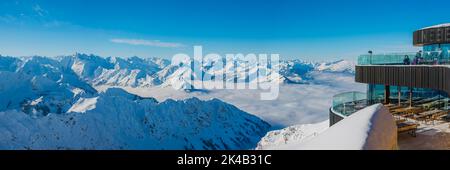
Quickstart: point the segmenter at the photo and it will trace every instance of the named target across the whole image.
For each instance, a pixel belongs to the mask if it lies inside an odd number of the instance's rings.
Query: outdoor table
[[[427,112],[418,113],[415,117],[414,115],[414,119],[419,120],[425,120],[423,121],[428,122],[428,120],[432,119],[433,115],[437,114],[444,111],[437,109],[436,110],[426,111]]]
[[[404,114],[413,113],[421,108],[415,107],[405,107],[407,108],[403,108],[395,109],[394,108],[393,113],[398,114]]]

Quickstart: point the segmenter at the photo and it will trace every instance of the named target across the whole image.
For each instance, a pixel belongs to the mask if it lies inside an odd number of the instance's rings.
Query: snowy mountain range
[[[270,125],[256,117],[240,110],[233,106],[216,99],[208,101],[201,101],[195,98],[179,101],[169,100],[159,103],[151,98],[142,98],[128,93],[120,89],[111,88],[95,97],[87,98],[81,98],[73,104],[68,113],[60,114],[51,114],[39,118],[35,118],[16,110],[0,111],[0,121],[2,125],[0,129],[1,138],[0,143],[0,149],[161,149],[165,150],[170,149],[248,149],[254,147],[255,143],[268,131]]]
[[[190,60],[186,61],[182,61],[180,65],[171,64],[170,60],[158,58],[145,58],[133,57],[129,58],[109,57],[105,58],[93,55],[80,54],[76,54],[71,56],[61,56],[54,59],[47,59],[57,63],[65,70],[71,70],[82,80],[94,86],[106,85],[110,86],[131,87],[144,87],[161,86],[165,87],[170,86],[176,89],[185,89],[196,88],[188,81],[194,77],[197,81],[199,76],[192,73],[192,71],[183,66],[197,61]],[[226,75],[225,82],[244,82],[255,81],[256,77],[259,81],[274,81],[282,83],[307,83],[312,78],[307,74],[312,71],[354,73],[354,62],[343,60],[321,63],[306,62],[299,60],[282,60],[279,64],[280,71],[279,72],[256,65],[256,63],[250,63],[241,60],[225,61],[226,65],[223,67],[215,67],[219,61],[212,60],[206,61],[198,65],[204,65],[201,69],[202,74],[212,77],[218,74],[222,74]],[[269,74],[279,74],[280,79],[276,80],[270,80]],[[267,75],[256,75],[259,70],[265,70],[261,72],[267,72]],[[248,71],[248,75],[246,75],[245,71]],[[250,76],[253,74],[257,76]]]
[[[339,61],[330,62],[316,63],[315,68],[315,69],[319,71],[332,72],[351,73],[355,74],[355,67],[356,63],[352,61],[342,60],[337,60]]]
[[[160,102],[153,98],[145,98],[131,94],[119,88],[111,88],[103,92],[98,92],[94,86],[143,87],[165,87],[170,86],[180,89],[193,88],[187,81],[191,76],[190,71],[181,65],[171,65],[170,60],[154,58],[143,59],[138,57],[125,58],[111,57],[105,58],[93,55],[76,54],[69,56],[63,56],[52,58],[35,56],[31,57],[8,57],[0,56],[0,112],[0,149],[247,149],[254,148],[259,140],[269,131],[270,125],[264,121],[231,105],[216,99],[204,101],[194,98],[175,101],[170,99]],[[339,61],[331,63],[309,63],[298,60],[280,61],[281,72],[272,74],[280,74],[281,80],[271,80],[266,77],[258,77],[265,81],[276,81],[282,83],[307,83],[310,78],[308,74],[312,71],[353,73],[353,63],[346,61]],[[201,71],[205,74],[223,73],[232,74],[227,82],[252,81],[247,78],[236,80],[237,75],[242,74],[242,69],[238,67],[245,64],[238,62],[236,67],[226,67],[220,70],[214,67],[214,62],[208,63],[213,65]],[[264,68],[254,67],[251,73]]]
[[[0,120],[1,124],[0,131],[0,149],[7,149],[247,149],[252,148],[269,129],[270,125],[262,120],[231,105],[216,99],[204,101],[194,98],[176,101],[170,100],[160,102],[152,98],[145,98],[131,94],[121,89],[111,88],[103,92],[97,92],[90,84],[85,82],[86,78],[94,77],[98,78],[99,68],[92,65],[97,64],[107,67],[109,63],[103,63],[95,57],[88,59],[94,63],[82,64],[82,70],[77,70],[77,67],[69,68],[67,64],[74,66],[78,61],[67,58],[52,59],[43,57],[28,57],[22,58],[0,57]],[[122,65],[121,60],[115,60],[117,68]],[[130,69],[140,66],[125,66]],[[148,68],[147,72],[154,71]],[[107,72],[102,70],[102,74]]]
[[[33,116],[44,116],[50,113],[65,113],[75,101],[82,97],[86,97],[94,95],[97,91],[87,83],[81,80],[73,71],[62,66],[61,63],[55,60],[43,57],[29,57],[20,59],[9,57],[0,57],[0,75],[3,79],[0,79],[0,111],[15,109],[19,109],[24,112]]]

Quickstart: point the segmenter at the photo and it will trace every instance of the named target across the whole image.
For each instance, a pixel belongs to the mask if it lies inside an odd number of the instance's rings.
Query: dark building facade
[[[364,107],[358,106],[357,103],[362,103],[369,105],[377,103],[392,104],[409,104],[411,107],[416,101],[428,99],[434,99],[431,101],[439,101],[437,105],[430,106],[439,109],[446,110],[450,109],[448,105],[449,101],[448,95],[450,92],[450,24],[443,24],[425,28],[418,30],[413,33],[413,45],[422,47],[422,51],[403,53],[397,53],[377,55],[372,53],[364,55],[358,56],[358,64],[355,69],[355,82],[364,83],[368,85],[364,100],[357,98],[353,100],[344,100],[336,99],[341,103],[333,101],[333,105],[330,111],[330,125],[334,124],[355,112]],[[350,113],[342,114],[341,110],[335,108],[345,108]]]

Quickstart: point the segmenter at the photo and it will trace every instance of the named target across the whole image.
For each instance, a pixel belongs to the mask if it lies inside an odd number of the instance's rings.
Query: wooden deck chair
[[[403,122],[404,123],[397,124],[397,130],[399,134],[402,133],[406,132],[411,135],[411,136],[416,137],[416,134],[417,128],[419,125],[419,124]]]
[[[396,121],[397,126],[398,124],[406,122],[406,119],[399,119],[397,120]]]

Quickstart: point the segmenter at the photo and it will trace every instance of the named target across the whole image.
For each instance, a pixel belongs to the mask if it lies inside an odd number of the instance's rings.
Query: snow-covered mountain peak
[[[316,70],[320,71],[335,72],[349,73],[353,73],[355,72],[355,68],[356,62],[352,61],[344,60],[339,60],[337,61],[331,62],[327,62],[321,63],[316,66]]]
[[[0,71],[7,71],[14,72],[17,68],[21,60],[15,57],[3,56],[0,55]]]
[[[98,92],[89,84],[100,83],[117,83],[125,86],[131,83],[149,83],[159,79],[162,83],[165,79],[140,68],[151,66],[156,69],[160,67],[156,62],[166,64],[163,60],[132,58],[127,59],[117,58],[106,58],[90,55],[77,54],[77,55],[54,58],[40,57],[36,56],[20,58],[0,57],[0,115],[0,137],[0,149],[249,149],[255,146],[258,141],[269,129],[270,125],[258,118],[218,99],[203,101],[197,98],[193,98],[182,100],[168,100],[160,102],[153,98],[146,98],[131,94],[120,88],[110,88],[102,92]],[[173,72],[180,69],[175,67],[164,75],[171,76]],[[140,73],[144,73],[145,78],[141,79]]]
[[[0,71],[0,74],[3,79],[0,80],[0,111],[7,110],[19,110],[25,113],[37,116],[44,116],[50,113],[63,113],[69,109],[72,103],[82,96],[90,96],[97,92],[96,90],[86,83],[80,80],[78,76],[71,70],[67,70],[62,67],[59,62],[48,58],[40,57],[34,57],[12,62],[16,70],[10,69]]]
[[[7,70],[16,70],[17,62],[33,66],[18,66],[29,69],[35,69],[26,71],[37,73],[51,71],[46,76],[54,80],[59,79],[58,74],[52,74],[50,73],[70,70],[78,76],[82,80],[94,86],[104,85],[109,86],[134,87],[169,86],[181,90],[191,90],[199,88],[193,86],[191,79],[199,81],[203,80],[202,75],[206,77],[213,77],[217,74],[222,74],[226,76],[225,82],[252,82],[257,80],[263,82],[292,83],[307,83],[313,80],[309,74],[314,71],[338,73],[348,73],[353,74],[355,63],[350,61],[342,60],[331,62],[320,63],[306,62],[298,59],[292,60],[283,60],[278,63],[279,70],[274,70],[270,68],[266,68],[251,62],[237,59],[236,60],[221,58],[210,58],[204,61],[197,61],[190,58],[181,59],[178,64],[172,62],[166,59],[154,58],[146,58],[132,57],[128,58],[112,57],[103,58],[99,56],[76,53],[75,55],[57,57],[56,59],[43,57],[33,57],[23,58],[22,60],[5,57],[1,57],[0,64],[0,69]],[[190,68],[191,63],[200,68],[201,75],[197,75]],[[279,74],[279,79],[273,80],[268,76],[272,74]],[[250,79],[249,75],[258,75],[253,77],[255,79]],[[258,72],[267,74],[258,74]]]
[[[193,98],[182,100],[169,100],[159,103],[155,99],[137,97],[117,88],[112,88],[96,96],[78,98],[68,110],[67,114],[47,114],[46,116],[34,118],[19,111],[5,110],[0,112],[0,123],[5,126],[0,126],[0,133],[4,139],[0,141],[0,148],[5,149],[165,149],[249,149],[255,146],[258,141],[269,129],[270,125],[262,120],[218,99],[203,101],[197,98]],[[37,98],[32,104],[41,102],[42,98]],[[34,135],[35,131],[39,131],[39,135]]]

